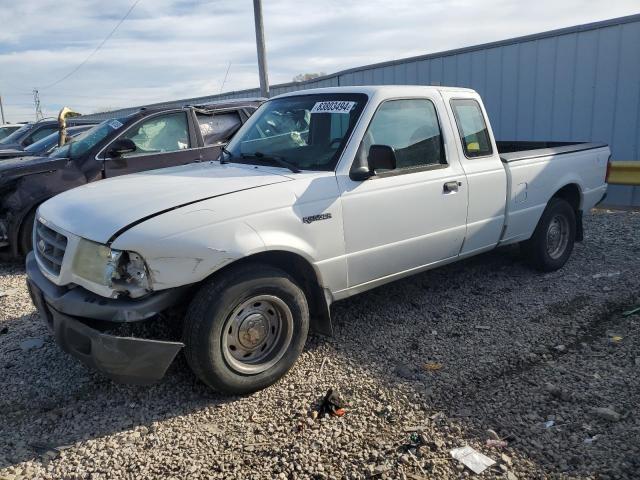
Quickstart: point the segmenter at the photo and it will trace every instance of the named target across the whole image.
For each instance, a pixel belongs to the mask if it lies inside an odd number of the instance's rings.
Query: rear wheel
[[[535,268],[542,271],[553,271],[562,267],[571,255],[575,241],[576,231],[576,218],[575,211],[566,200],[559,198],[552,198],[548,204],[531,238],[522,244],[522,249],[530,264]]]
[[[184,341],[187,361],[194,372],[203,382],[222,393],[245,394],[264,388],[276,382],[290,369],[302,351],[306,340],[309,324],[309,313],[305,295],[292,278],[283,271],[266,265],[245,265],[231,270],[204,284],[191,303],[185,321]]]

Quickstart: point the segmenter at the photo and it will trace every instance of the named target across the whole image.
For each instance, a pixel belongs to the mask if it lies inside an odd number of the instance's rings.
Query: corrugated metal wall
[[[469,87],[478,91],[484,99],[496,137],[503,140],[603,141],[611,145],[613,160],[640,160],[640,14],[482,45],[351,69],[307,82],[271,86],[272,95],[303,89],[331,86],[397,84],[443,85]],[[607,203],[614,205],[640,205],[640,187],[611,186]],[[179,105],[201,103],[232,98],[259,97],[259,88],[218,95],[164,103],[159,105]],[[91,116],[105,118],[131,112],[134,108]]]

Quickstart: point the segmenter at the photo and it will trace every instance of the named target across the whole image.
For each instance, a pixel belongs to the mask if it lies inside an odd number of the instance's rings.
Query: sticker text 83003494
[[[348,114],[352,110],[356,103],[357,102],[351,101],[325,101],[323,102],[316,102],[312,109],[311,109],[310,113],[337,113]]]

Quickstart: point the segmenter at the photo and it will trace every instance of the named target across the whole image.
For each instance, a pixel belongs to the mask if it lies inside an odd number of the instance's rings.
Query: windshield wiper
[[[252,154],[241,154],[242,158],[257,158],[266,160],[270,160],[275,162],[279,165],[283,167],[287,168],[294,173],[300,173],[300,169],[280,156],[262,153],[262,152],[257,151]]]

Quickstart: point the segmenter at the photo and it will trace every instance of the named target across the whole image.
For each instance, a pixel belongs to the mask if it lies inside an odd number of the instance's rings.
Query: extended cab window
[[[413,168],[437,164],[446,164],[441,133],[435,108],[432,102],[426,99],[404,99],[386,101],[377,110],[364,138],[365,148],[375,145],[385,145],[393,147],[396,155],[397,169]]]
[[[124,139],[129,139],[133,141],[136,146],[136,151],[121,156],[126,157],[155,153],[171,152],[189,148],[189,132],[186,114],[183,111],[171,114],[155,116],[145,120],[139,123],[119,138]]]
[[[476,100],[470,99],[452,99],[451,104],[453,110],[465,155],[470,158],[492,155],[492,148],[490,138],[484,117],[480,106]]]

